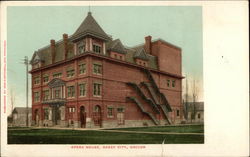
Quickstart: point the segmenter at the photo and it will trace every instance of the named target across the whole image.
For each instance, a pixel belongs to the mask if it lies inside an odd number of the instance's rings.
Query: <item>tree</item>
[[[10,89],[10,96],[11,110],[11,114],[13,112],[15,101],[15,95],[13,89]]]
[[[198,96],[197,92],[198,94],[198,89],[196,85],[196,81],[197,82],[194,78],[193,81],[192,95],[193,101],[192,106],[191,121],[192,123],[192,120],[195,120],[196,114],[196,104],[195,106],[196,103],[197,98],[198,100]]]

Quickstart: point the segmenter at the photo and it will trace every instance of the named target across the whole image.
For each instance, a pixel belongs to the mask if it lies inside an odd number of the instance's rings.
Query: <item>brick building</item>
[[[141,126],[166,125],[179,123],[183,118],[181,99],[182,92],[181,49],[161,39],[151,40],[151,36],[145,37],[145,43],[138,46],[129,48],[123,45],[119,39],[114,40],[108,35],[103,30],[95,20],[90,12],[72,36],[63,33],[63,39],[59,41],[51,40],[49,45],[34,52],[31,62],[33,68],[30,72],[32,76],[32,124],[36,126],[86,127],[88,128],[99,127],[118,127]]]

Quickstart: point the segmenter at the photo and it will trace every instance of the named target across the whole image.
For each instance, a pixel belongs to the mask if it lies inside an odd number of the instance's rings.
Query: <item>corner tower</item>
[[[96,21],[93,17],[91,11],[90,13],[89,11],[87,16],[75,32],[71,37],[71,41],[74,43],[75,43],[74,49],[76,54],[80,54],[86,52],[92,52],[100,54],[106,54],[106,42],[110,40],[110,38],[104,31]]]

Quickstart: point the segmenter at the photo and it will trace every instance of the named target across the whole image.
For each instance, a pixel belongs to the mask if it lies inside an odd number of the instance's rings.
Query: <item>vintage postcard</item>
[[[168,1],[156,2],[89,2],[57,2],[7,2],[1,3],[1,145],[1,156],[248,156],[248,131],[249,89],[247,89],[248,64],[247,7],[247,2],[172,2]]]

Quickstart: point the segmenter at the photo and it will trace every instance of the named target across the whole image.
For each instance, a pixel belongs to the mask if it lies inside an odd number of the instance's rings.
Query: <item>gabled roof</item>
[[[32,64],[43,61],[43,57],[42,54],[37,51],[35,51],[30,62]]]
[[[104,40],[108,40],[110,39],[108,35],[107,35],[96,21],[91,14],[91,11],[90,13],[89,11],[87,16],[81,24],[73,35],[72,34],[71,40],[74,41],[82,37],[87,35],[91,35],[95,37],[100,38]]]
[[[107,45],[107,49],[112,51],[124,54],[126,53],[126,50],[120,40],[121,39],[115,39],[117,40],[110,41]]]
[[[12,110],[12,114],[16,113],[17,114],[26,114],[26,110],[27,112],[26,107],[15,107],[13,111]],[[28,111],[28,113],[31,113],[31,109],[29,106]]]
[[[188,102],[184,103],[187,104],[187,107],[189,111],[192,110],[196,109],[194,110],[199,111],[204,111],[204,102]]]
[[[139,50],[135,53],[134,58],[136,58],[144,60],[149,60],[148,56],[147,56],[145,51],[143,47],[142,49]]]
[[[56,78],[52,79],[48,84],[48,85],[50,88],[59,87],[65,85],[65,82],[63,80]]]

